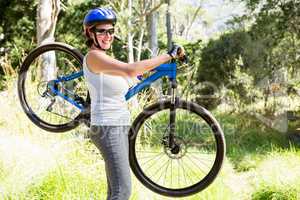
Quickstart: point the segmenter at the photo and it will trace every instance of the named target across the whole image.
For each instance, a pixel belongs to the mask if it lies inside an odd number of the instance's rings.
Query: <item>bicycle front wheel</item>
[[[53,42],[37,47],[27,55],[21,66],[18,79],[18,93],[20,102],[25,113],[34,124],[47,131],[54,132],[63,132],[68,131],[78,126],[82,117],[82,111],[62,97],[54,94],[49,89],[49,85],[50,81],[55,80],[59,77],[61,77],[75,73],[81,70],[82,68],[83,55],[74,48],[66,44],[57,42]],[[88,98],[88,90],[82,75],[81,76],[73,80],[61,82],[54,87],[62,94],[69,97],[79,104],[84,105]]]
[[[169,123],[171,103],[170,101],[165,101],[159,102],[148,107],[136,118],[130,130],[129,140],[130,150],[130,162],[131,168],[138,180],[151,190],[162,195],[174,197],[180,197],[192,195],[204,189],[210,185],[219,173],[223,162],[225,151],[225,143],[223,133],[218,123],[208,111],[195,103],[184,101],[177,99],[176,106],[175,131],[174,138],[175,146],[170,149],[168,144],[170,127]]]

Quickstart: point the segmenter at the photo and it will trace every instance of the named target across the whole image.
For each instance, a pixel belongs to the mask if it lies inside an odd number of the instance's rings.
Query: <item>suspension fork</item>
[[[176,105],[178,101],[176,95],[177,84],[176,79],[172,79],[171,82],[171,99],[170,116],[169,120],[170,119],[169,123],[170,127],[169,138],[168,136],[169,142],[168,140],[169,148],[172,149],[173,149],[175,145],[174,137],[176,128],[176,124],[175,120],[176,116]]]

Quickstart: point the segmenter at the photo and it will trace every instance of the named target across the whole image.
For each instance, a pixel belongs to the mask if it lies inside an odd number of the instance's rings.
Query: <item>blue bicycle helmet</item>
[[[91,9],[86,15],[83,22],[84,33],[87,38],[91,39],[93,34],[93,36],[94,38],[98,38],[96,36],[96,32],[93,30],[96,24],[104,22],[112,23],[113,27],[114,26],[117,20],[116,13],[115,15],[114,11],[108,8],[93,8],[95,9]],[[98,47],[100,50],[101,48],[97,39],[93,39],[95,40],[92,40],[96,47]]]
[[[91,9],[86,15],[83,22],[84,26],[91,26],[97,23],[106,22],[110,22],[114,25],[116,23],[117,19],[116,14],[111,9],[107,8],[94,8],[96,9]]]

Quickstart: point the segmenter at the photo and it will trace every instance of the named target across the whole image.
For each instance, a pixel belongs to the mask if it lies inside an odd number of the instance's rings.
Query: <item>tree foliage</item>
[[[31,1],[23,0],[19,1],[15,0],[9,1],[1,1],[0,10],[1,15],[0,18],[0,35],[3,34],[3,38],[0,42],[2,49],[2,54],[9,51],[10,53],[10,59],[13,66],[17,66],[21,61],[21,56],[23,53],[23,47],[28,47],[32,45],[35,35],[36,31],[35,24],[36,10],[37,4]]]
[[[277,0],[269,0],[265,1],[253,0],[245,0],[246,4],[249,9],[248,13],[241,17],[236,18],[231,22],[234,28],[229,32],[224,34],[217,39],[210,40],[206,47],[204,47],[201,56],[201,61],[197,73],[197,84],[206,81],[212,82],[219,90],[224,86],[228,89],[232,89],[234,93],[238,95],[240,100],[248,103],[252,102],[248,99],[254,95],[248,95],[252,92],[246,89],[250,87],[246,84],[241,84],[235,80],[239,80],[237,70],[250,76],[253,77],[253,82],[247,82],[253,84],[252,88],[257,87],[262,81],[268,79],[267,83],[273,83],[278,81],[280,71],[286,71],[288,76],[279,81],[286,81],[279,84],[291,84],[286,79],[292,80],[299,72],[300,66],[299,48],[300,40],[300,2],[292,0],[281,1]],[[205,95],[218,92],[210,87],[202,87],[198,92]],[[270,89],[269,84],[265,84],[261,89],[267,91]],[[250,27],[242,26],[247,23],[250,23]],[[211,101],[211,103],[208,107],[214,105],[215,101]],[[268,96],[268,91],[264,93]],[[197,100],[202,102],[201,98]]]

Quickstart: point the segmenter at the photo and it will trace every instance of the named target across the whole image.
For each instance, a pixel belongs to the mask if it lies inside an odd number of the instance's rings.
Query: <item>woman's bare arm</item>
[[[172,59],[172,57],[168,54],[161,55],[153,58],[132,63],[128,63],[122,62],[107,55],[103,52],[95,50],[93,50],[88,53],[87,60],[88,65],[90,70],[94,72],[95,73],[99,73],[101,72],[106,73],[112,75],[126,76],[130,76],[131,77],[136,76],[152,69]]]

